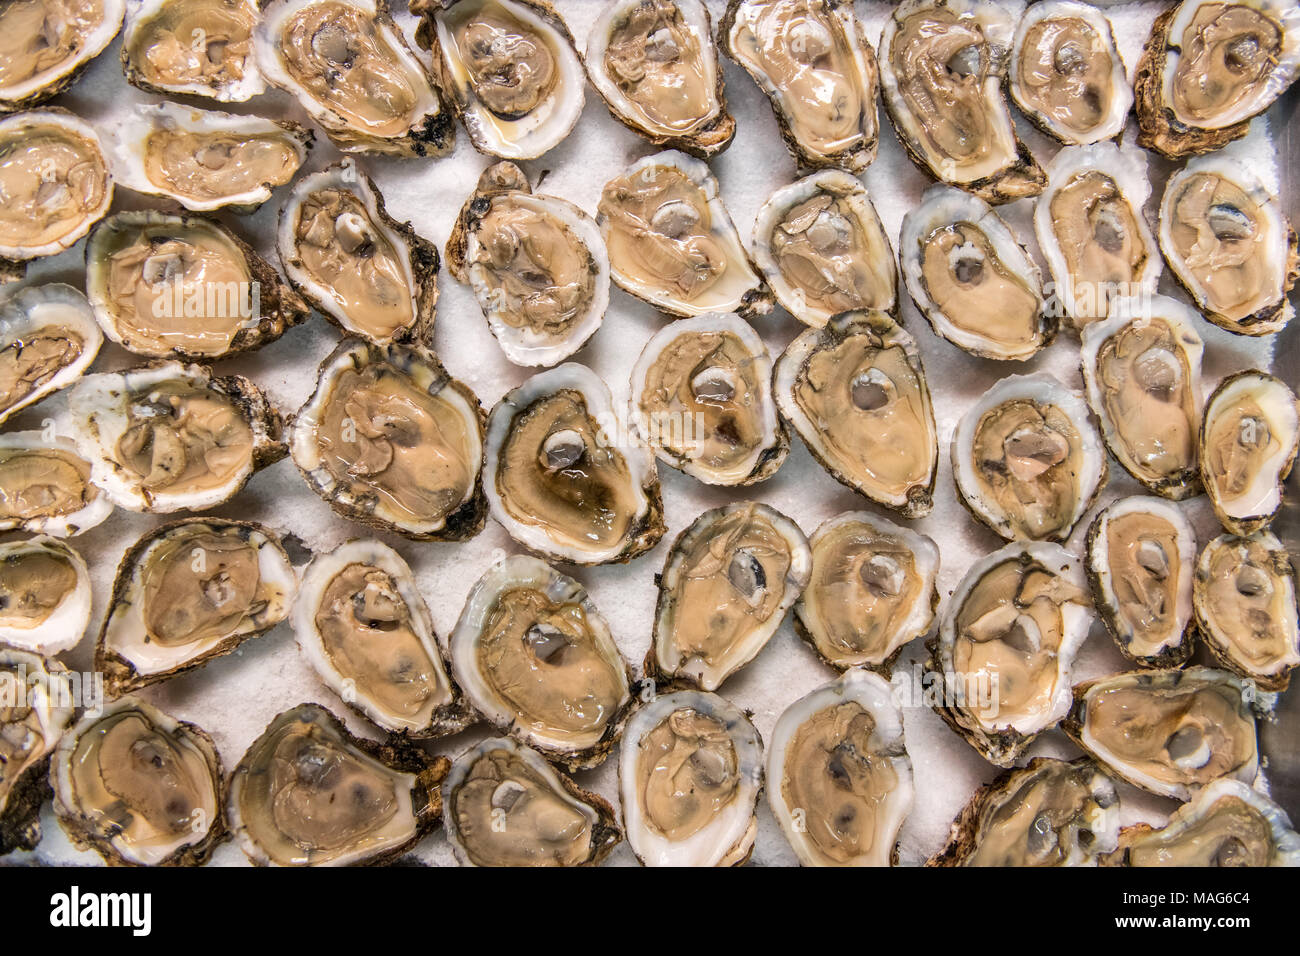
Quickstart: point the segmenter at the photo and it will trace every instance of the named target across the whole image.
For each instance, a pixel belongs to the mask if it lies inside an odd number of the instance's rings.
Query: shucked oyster
[[[1199,867],[1300,866],[1300,838],[1285,811],[1251,786],[1231,778],[1222,778],[1209,783],[1187,803],[1177,808],[1164,826],[1157,828],[1143,822],[1120,830],[1117,850],[1103,858],[1103,865],[1138,867],[1194,866]]]
[[[598,864],[623,839],[612,807],[600,796],[583,790],[535,751],[506,738],[495,738],[476,745],[455,759],[441,789],[445,795],[444,821],[447,838],[462,866],[581,866]]]
[[[944,610],[937,639],[931,643],[929,670],[940,678],[944,696],[934,707],[942,718],[992,763],[1009,767],[1039,734],[1057,724],[1069,710],[1071,698],[1070,676],[1075,657],[1088,634],[1093,616],[1082,562],[1058,545],[1041,542],[1016,542],[976,561],[968,570]]]
[[[1260,336],[1280,330],[1295,313],[1287,295],[1297,277],[1297,237],[1282,212],[1277,195],[1243,161],[1219,155],[1195,158],[1170,177],[1161,202],[1159,242],[1170,268],[1207,318],[1231,332]]]
[[[416,30],[417,41],[432,53],[439,83],[446,91],[476,150],[511,160],[537,158],[564,139],[576,124],[585,102],[585,74],[570,33],[561,16],[544,0],[411,0],[411,12],[424,17]]]
[[[1105,451],[1083,397],[1046,373],[1009,376],[993,386],[964,413],[955,430],[950,453],[956,486],[964,504],[976,518],[1007,539],[1065,540],[1105,484],[1107,469]]]
[[[719,67],[709,13],[703,0],[617,0],[607,3],[590,28],[585,54],[588,76],[615,118],[655,144],[708,158],[726,149],[734,136],[736,122],[726,110],[723,75]]]
[[[718,314],[680,320],[666,325],[647,342],[632,374],[632,412],[635,426],[662,461],[708,484],[746,485],[766,479],[780,467],[788,450],[788,438],[778,416],[771,390],[772,360],[760,336],[748,323],[734,315]]]
[[[71,384],[94,362],[104,339],[84,294],[61,282],[42,285],[25,287],[0,299],[0,423],[22,409]]]
[[[168,678],[235,650],[243,641],[269,630],[288,616],[297,588],[296,574],[276,536],[256,524],[219,519],[190,518],[164,525],[143,536],[123,557],[114,582],[112,604],[96,643],[95,666],[105,674],[107,692],[113,697]]]
[[[661,495],[653,454],[635,439],[624,441],[608,388],[592,370],[572,362],[535,375],[502,398],[489,417],[484,466],[484,489],[492,515],[516,541],[533,552],[576,564],[623,563],[655,547],[664,532]]]
[[[1192,604],[1192,589],[1197,555],[1195,532],[1177,505],[1149,496],[1134,496],[1115,500],[1097,515],[1087,533],[1087,563],[1094,605],[1124,656],[1141,665],[1161,667],[1182,665],[1192,654],[1195,631]]]
[[[608,254],[612,278],[622,289],[672,315],[691,316],[719,312],[738,312],[746,316],[770,312],[773,297],[750,259],[720,196],[718,183],[706,163],[672,150],[643,158],[605,185],[598,208],[598,221]]]
[[[1007,87],[1016,103],[1034,123],[1065,144],[1082,145],[1116,137],[1123,129],[1133,102],[1133,93],[1106,14],[1094,6],[1074,0],[1053,0],[1031,4],[1019,19],[1012,45]]]
[[[1300,9],[1290,0],[1184,0],[1157,16],[1138,67],[1135,85],[1140,144],[1173,158],[1212,151],[1246,134],[1250,119],[1268,107],[1300,74]]]
[[[331,552],[317,555],[303,574],[293,612],[293,625],[299,646],[319,677],[346,702],[382,729],[415,737],[437,736],[461,730],[471,722],[450,679],[427,606],[410,567],[395,550],[375,540],[351,540]]]
[[[494,726],[572,770],[592,767],[603,761],[618,737],[626,709],[631,704],[630,673],[605,621],[583,587],[576,581],[532,557],[514,554],[492,566],[472,588],[449,642],[454,675],[468,702]]]
[[[1300,400],[1282,380],[1259,371],[1244,371],[1225,377],[1207,400],[1200,435],[1201,478],[1217,516],[1228,530],[1244,535],[1268,525],[1281,505],[1284,481],[1290,472],[1300,445]]]
[[[225,837],[224,778],[220,758],[209,735],[198,726],[171,717],[143,701],[127,697],[107,705],[101,714],[86,716],[64,736],[50,764],[55,813],[74,845],[95,850],[110,864],[145,866],[198,866],[206,862],[216,845]]]
[[[664,694],[639,707],[629,718],[619,756],[619,787],[626,838],[639,861],[645,866],[733,866],[743,864],[752,853],[757,827],[755,810],[763,780],[762,741],[755,727],[737,707],[715,694],[691,690]]]
[[[486,518],[480,477],[483,453],[483,412],[473,391],[447,374],[435,355],[422,347],[378,346],[348,338],[323,361],[316,390],[295,416],[289,434],[290,453],[307,482],[340,516],[419,540],[462,540],[477,534]]]
[[[876,104],[878,73],[874,52],[849,0],[730,0],[718,32],[721,48],[749,73],[768,97],[785,142],[800,167],[837,166],[858,174],[875,159],[878,136]]]
[[[268,0],[253,34],[257,62],[266,80],[294,96],[340,149],[410,156],[441,156],[450,150],[453,138],[452,116],[422,62],[409,47],[400,27],[391,18],[386,0]]]
[[[808,584],[794,606],[796,630],[829,665],[842,670],[859,665],[887,672],[906,643],[929,632],[939,598],[935,584],[940,562],[938,548],[930,538],[864,512],[847,512],[825,521],[810,538],[812,566]]]
[[[675,541],[660,575],[652,644],[643,666],[646,676],[664,680],[683,679],[709,691],[716,690],[728,677],[753,659],[767,644],[808,582],[812,557],[806,539],[797,524],[774,509],[758,502],[739,502],[702,513]]]
[[[926,864],[930,866],[1052,867],[1097,865],[1100,856],[1115,849],[1119,833],[1119,799],[1113,781],[1087,757],[1070,762],[1049,758],[1035,758],[1025,767],[1006,771],[993,782],[980,788],[954,821],[948,844]]]
[[[455,223],[446,246],[446,261],[453,278],[470,285],[495,337],[509,361],[526,366],[552,366],[580,349],[600,327],[608,303],[610,264],[598,225],[577,206],[556,197],[533,194],[524,173],[512,163],[498,163],[485,170]]]
[[[379,346],[408,341],[431,346],[438,293],[436,280],[441,258],[435,245],[387,214],[381,193],[350,156],[324,170],[299,179],[281,208],[275,244],[286,277],[296,290],[328,319],[347,333],[360,336]]]
[[[1200,364],[1203,344],[1196,330],[1197,313],[1180,302],[1160,295],[1120,299],[1112,304],[1110,318],[1087,325],[1082,333],[1082,368],[1090,405],[1100,421],[1103,438],[1117,461],[1149,490],[1178,501],[1200,491],[1197,442],[1201,416]]]
[[[85,376],[72,390],[67,403],[77,427],[76,448],[92,463],[92,480],[114,504],[130,510],[157,513],[204,510],[222,504],[238,493],[255,471],[284,457],[280,416],[254,384],[241,376],[214,377],[206,367],[170,362],[119,372],[108,372]]]
[[[121,54],[122,65],[128,82],[150,93],[179,94],[209,98],[222,102],[243,102],[266,90],[253,50],[253,31],[259,17],[258,0],[129,0]]]
[[[772,733],[767,764],[767,794],[772,811],[801,863],[811,866],[888,866],[897,862],[897,835],[913,803],[912,765],[904,743],[902,709],[888,682],[877,674],[852,669],[836,680],[795,701],[781,714]]]
[[[277,272],[248,245],[216,221],[199,216],[166,214],[152,211],[117,212],[95,227],[86,245],[87,295],[105,335],[128,350],[143,356],[212,359],[265,345],[308,317],[308,305],[281,279]]]
[[[125,2],[120,0],[10,0],[0,11],[0,113],[31,107],[58,94],[75,82],[87,65],[113,41],[122,25]]]
[[[44,432],[8,432],[0,436],[0,530],[20,530],[63,537],[77,535],[102,523],[113,511],[113,503],[91,480],[92,464],[78,453],[77,446],[71,439],[56,436],[52,439]]]
[[[69,675],[58,661],[0,645],[0,858],[13,851],[33,849],[41,839],[40,808],[49,795],[48,768],[51,755],[72,719],[75,702]]]
[[[80,555],[65,543],[52,537],[37,537],[0,544],[0,644],[48,655],[70,650],[80,642],[89,624],[92,594],[88,569]]]
[[[338,718],[320,705],[306,703],[278,715],[250,747],[231,775],[227,805],[230,829],[243,852],[258,866],[339,866],[383,863],[399,856],[439,823],[442,811],[441,786],[450,764],[446,757],[433,757],[404,741],[376,744],[353,736]]]
[[[756,217],[753,239],[754,259],[782,306],[804,324],[821,329],[835,314],[864,308],[893,313],[897,306],[897,275],[892,246],[866,190],[856,177],[839,170],[822,170],[776,191],[764,204]]]
[[[1206,544],[1196,565],[1194,599],[1197,625],[1206,647],[1224,667],[1254,681],[1257,686],[1266,690],[1284,690],[1290,684],[1290,671],[1300,664],[1300,618],[1296,598],[1296,574],[1290,555],[1276,536],[1264,530],[1246,537],[1223,535]]]
[[[941,181],[969,190],[992,204],[1038,195],[1045,184],[1044,172],[1018,137],[1001,85],[1020,3],[995,3],[990,0],[909,0],[897,6],[884,26],[880,42],[880,67],[884,101],[902,143],[916,166]]]
[[[933,409],[918,350],[912,337],[883,311],[846,312],[832,319],[824,329],[808,329],[791,342],[776,363],[773,392],[782,415],[803,439],[813,456],[841,483],[910,518],[929,513],[938,455]]]
[[[1259,763],[1256,735],[1255,686],[1227,672],[1201,667],[1190,667],[1183,670],[1150,670],[1121,673],[1075,686],[1074,703],[1062,727],[1085,750],[1101,762],[1114,776],[1152,793],[1185,801],[1213,779],[1226,776],[1249,783],[1255,779]]]
[[[912,299],[929,320],[936,333],[966,351],[984,358],[1004,360],[1026,360],[1052,341],[1057,330],[1057,315],[1045,305],[1039,269],[1006,224],[980,197],[941,183],[927,188],[919,205],[905,214],[900,232],[899,253],[902,274]]]

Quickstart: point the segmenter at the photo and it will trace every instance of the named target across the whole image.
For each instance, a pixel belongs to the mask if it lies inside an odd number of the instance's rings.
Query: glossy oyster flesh
[[[338,718],[320,705],[305,703],[278,715],[250,747],[230,777],[228,802],[229,827],[241,849],[258,866],[337,866],[384,863],[401,855],[439,823],[443,804],[440,787],[450,765],[446,757],[434,757],[401,740],[379,745],[353,736]]]
[[[0,544],[0,644],[49,656],[72,649],[80,642],[89,623],[92,597],[90,576],[85,562],[77,552],[59,539],[42,536]]]
[[[815,458],[840,482],[908,518],[924,516],[931,509],[938,450],[933,408],[918,349],[913,338],[885,312],[846,312],[832,319],[824,329],[808,329],[790,343],[775,364],[774,391],[780,413],[799,434]]]
[[[128,82],[148,92],[167,95],[178,94],[207,98],[222,102],[245,102],[266,89],[254,52],[253,32],[260,15],[257,0],[131,0],[123,37],[121,61]]]
[[[26,651],[0,646],[0,857],[15,850],[32,850],[41,840],[40,809],[49,795],[48,770],[51,755],[72,719],[75,701],[70,677],[61,663]]]
[[[289,430],[289,453],[310,487],[342,517],[418,540],[463,540],[479,533],[485,520],[481,473],[484,446],[483,413],[474,392],[447,374],[435,355],[422,347],[378,346],[348,338],[322,364],[316,390],[295,416]]]
[[[634,436],[624,441],[608,388],[592,370],[573,362],[535,375],[503,397],[489,416],[484,467],[484,490],[492,516],[518,542],[532,552],[581,565],[628,561],[655,547],[665,530],[662,499],[653,454]]]
[[[940,564],[939,549],[931,538],[864,512],[848,512],[826,520],[809,539],[812,563],[808,584],[794,606],[794,627],[824,661],[841,670],[861,665],[887,673],[905,644],[929,632],[939,600],[935,582]]]
[[[592,767],[603,761],[618,737],[624,714],[632,700],[630,672],[603,618],[580,583],[532,557],[514,554],[493,565],[473,586],[450,639],[453,673],[468,702],[493,726],[571,770]]]
[[[762,740],[751,722],[737,707],[713,693],[688,690],[662,695],[639,707],[629,718],[619,756],[619,789],[626,837],[638,860],[645,866],[732,866],[744,863],[752,853],[757,828],[756,805],[763,782]]]
[[[767,793],[771,809],[801,863],[810,866],[888,866],[897,862],[897,836],[913,804],[912,764],[904,742],[902,708],[889,683],[877,674],[852,669],[834,681],[795,701],[779,716],[772,734],[767,763]]]
[[[57,95],[76,81],[84,69],[114,40],[122,25],[125,0],[14,0],[0,9],[0,82],[0,113],[29,108]]]
[[[741,502],[704,512],[676,538],[660,576],[652,645],[643,667],[648,676],[669,680],[680,678],[711,692],[756,656],[771,639],[807,583],[811,566],[811,555],[806,538],[795,522],[763,503]]]
[[[556,769],[537,752],[508,738],[493,738],[476,745],[455,759],[442,786],[445,797],[444,822],[448,840],[462,866],[581,866],[598,864],[623,838],[612,807],[602,798],[579,788],[569,777]]]
[[[257,524],[221,519],[188,518],[162,526],[142,537],[123,557],[114,582],[111,607],[97,640],[95,667],[105,673],[106,691],[113,697],[161,681],[234,651],[244,641],[262,634],[288,617],[297,588],[297,576],[277,537]]]
[[[198,726],[174,718],[143,701],[128,696],[105,706],[100,714],[88,714],[64,735],[50,765],[55,811],[61,825],[74,844],[97,851],[109,864],[143,866],[194,866],[204,864],[225,834],[223,773],[220,758],[210,736]]]
[[[48,283],[43,285],[27,286],[0,298],[0,424],[16,413],[74,382],[94,361],[104,339],[85,296],[73,287],[60,283]]]
[[[0,434],[0,530],[20,530],[62,537],[75,536],[102,523],[113,512],[113,503],[91,480],[92,464],[78,453],[77,446],[71,439],[57,436],[51,441],[43,430]]]

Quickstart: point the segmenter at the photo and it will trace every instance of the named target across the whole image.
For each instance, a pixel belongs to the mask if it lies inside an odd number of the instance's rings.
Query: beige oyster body
[[[45,655],[67,651],[79,644],[89,625],[92,597],[89,569],[80,554],[60,539],[41,535],[32,538],[0,544],[0,644]]]
[[[25,431],[0,434],[0,530],[19,530],[62,537],[75,536],[101,524],[113,511],[113,502],[92,481],[92,463],[80,454],[72,439],[56,435],[52,443],[44,431]]]
[[[126,0],[13,0],[0,9],[0,114],[32,107],[58,94],[76,82],[82,72],[113,40],[122,27]]]
[[[121,56],[124,73],[130,83],[150,93],[199,97],[224,102],[244,102],[263,92],[266,87],[254,52],[253,33],[260,16],[257,0],[129,0]]]
[[[76,381],[94,361],[102,344],[103,336],[85,296],[73,287],[60,283],[47,283],[42,285],[26,285],[0,297],[0,422]]]

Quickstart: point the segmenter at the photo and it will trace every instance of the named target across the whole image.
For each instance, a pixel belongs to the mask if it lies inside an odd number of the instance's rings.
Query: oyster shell
[[[400,341],[432,346],[440,257],[436,246],[416,233],[409,222],[398,222],[387,214],[380,190],[349,156],[322,171],[299,179],[281,208],[276,237],[277,252],[286,277],[297,292],[340,329],[381,346]]]
[[[712,692],[766,647],[809,580],[812,556],[805,537],[795,522],[767,505],[756,502],[739,502],[704,512],[674,540],[660,576],[652,644],[643,666],[646,676],[658,680],[683,680]]]
[[[137,106],[114,127],[112,154],[114,174],[118,184],[143,194],[174,199],[190,211],[206,212],[228,206],[237,212],[251,212],[271,197],[272,190],[289,182],[304,162],[314,134],[294,123],[190,108],[174,102]]]
[[[1069,762],[1039,756],[1024,767],[1005,771],[995,781],[980,788],[954,821],[948,844],[926,864],[930,866],[1020,866],[1049,867],[1097,865],[1101,856],[1115,849],[1120,832],[1120,801],[1113,782],[1089,757]]]
[[[421,738],[462,731],[471,722],[455,685],[451,682],[430,614],[411,568],[395,550],[376,540],[350,540],[329,553],[317,554],[303,573],[291,619],[300,648],[320,679],[346,703],[383,730]]]
[[[865,512],[847,512],[824,521],[809,540],[812,562],[808,584],[794,606],[794,627],[825,662],[840,670],[861,665],[887,674],[905,644],[929,632],[939,600],[936,581],[941,559],[933,539]]]
[[[109,864],[136,866],[201,866],[225,837],[224,779],[220,758],[210,736],[199,726],[181,721],[136,698],[128,697],[107,704],[99,714],[88,714],[64,735],[50,763],[55,815],[72,842],[83,849],[93,849]]]
[[[102,523],[113,512],[113,502],[91,482],[92,464],[79,454],[76,444],[70,439],[35,431],[0,434],[0,530],[20,530],[62,537],[75,536]]]
[[[990,0],[907,0],[896,7],[884,27],[880,42],[880,70],[884,101],[899,138],[916,166],[936,179],[967,190],[994,204],[1039,195],[1046,181],[1044,173],[1015,132],[1014,123],[1002,89],[1015,20],[1023,7],[1019,2],[995,3]]]
[[[89,63],[111,43],[121,28],[125,5],[124,0],[100,0],[90,3],[73,0],[16,0],[0,8],[0,35],[6,39],[0,53],[0,114],[32,107],[56,95],[74,83]]]
[[[1087,533],[1087,564],[1094,605],[1122,654],[1139,665],[1157,667],[1181,666],[1192,654],[1195,632],[1192,604],[1192,588],[1197,556],[1195,532],[1179,507],[1158,497],[1134,496],[1115,500],[1097,515]]]
[[[581,209],[557,197],[533,194],[524,173],[512,163],[498,163],[486,169],[455,223],[446,246],[446,262],[455,280],[470,285],[491,329],[507,358],[515,364],[534,367],[555,365],[581,348],[599,329],[608,303],[610,264],[598,225]]]
[[[797,431],[814,457],[841,483],[910,519],[930,512],[938,451],[933,409],[918,350],[912,337],[885,312],[855,311],[835,316],[824,329],[808,329],[792,341],[778,359],[774,374],[774,392],[781,415]]]
[[[619,756],[619,786],[626,837],[638,860],[645,866],[733,866],[745,863],[752,853],[757,828],[756,807],[763,780],[762,739],[748,718],[734,705],[713,693],[685,690],[658,696],[638,708],[628,720]]]
[[[39,842],[43,833],[39,818],[41,806],[49,795],[48,772],[50,757],[73,717],[74,699],[70,677],[60,662],[21,650],[0,646],[0,858],[15,850],[32,850]]]
[[[433,353],[419,346],[379,346],[348,338],[322,363],[317,388],[293,419],[288,440],[292,458],[310,487],[342,517],[418,540],[464,540],[480,532],[486,516],[481,479],[484,437],[483,411],[470,388],[449,376]]]
[[[478,744],[456,758],[442,787],[445,797],[444,822],[448,841],[462,866],[583,866],[599,864],[623,838],[613,809],[602,797],[579,788],[571,779],[550,765],[539,753],[508,738],[493,738]]]
[[[1296,574],[1290,555],[1277,537],[1264,530],[1246,537],[1220,535],[1205,546],[1196,565],[1194,595],[1196,622],[1205,645],[1222,666],[1254,681],[1259,688],[1275,692],[1288,688],[1291,670],[1300,664],[1300,615],[1296,600]]]
[[[297,576],[277,537],[255,523],[218,519],[190,518],[162,525],[141,538],[124,554],[114,581],[111,606],[95,645],[95,668],[104,672],[107,692],[111,698],[175,676],[235,650],[243,641],[260,635],[288,617],[297,588]]]
[[[719,185],[706,163],[673,150],[638,159],[624,174],[608,182],[602,191],[597,218],[608,254],[612,278],[621,289],[671,315],[693,316],[711,313],[738,312],[746,317],[771,311],[772,296],[746,250],[720,196]]]
[[[1140,144],[1173,159],[1214,150],[1246,134],[1250,118],[1266,109],[1300,74],[1300,8],[1288,0],[1184,0],[1157,16],[1138,65],[1135,85]]]
[[[1300,401],[1282,379],[1254,370],[1234,373],[1221,381],[1206,403],[1200,434],[1201,479],[1215,512],[1227,530],[1245,535],[1268,525],[1281,506],[1284,482],[1291,470],[1300,442]]]
[[[1091,4],[1066,0],[1031,3],[1018,21],[1012,42],[1007,87],[1018,107],[1041,129],[1067,145],[1082,145],[1116,137],[1122,132],[1133,102],[1133,92],[1107,16]]]
[[[1103,858],[1103,865],[1138,867],[1195,866],[1199,867],[1300,866],[1300,834],[1296,833],[1286,812],[1258,791],[1238,780],[1223,778],[1212,782],[1172,813],[1166,824],[1158,828],[1144,823],[1122,828],[1116,851]]]
[[[851,669],[834,681],[797,700],[780,715],[773,731],[767,759],[767,795],[773,813],[803,866],[888,866],[897,863],[897,836],[913,804],[912,763],[905,747],[902,708],[889,683],[877,674]]]
[[[254,32],[254,51],[264,79],[293,96],[339,148],[347,152],[366,151],[405,156],[441,156],[450,151],[454,135],[451,114],[423,63],[409,47],[400,27],[392,20],[386,0],[266,0]]]
[[[1297,279],[1297,237],[1280,208],[1278,197],[1244,162],[1219,155],[1194,158],[1169,178],[1160,207],[1159,243],[1171,270],[1208,320],[1232,332],[1249,335],[1265,335],[1281,330],[1295,314],[1287,295]]]
[[[1051,343],[1057,333],[1057,314],[1043,301],[1041,273],[1022,245],[998,214],[978,196],[941,183],[927,188],[919,205],[904,216],[899,239],[899,261],[909,294],[938,335],[976,356],[1001,360],[1026,360]]]
[[[496,563],[473,585],[449,642],[454,677],[468,701],[493,726],[572,771],[601,764],[620,734],[625,713],[632,700],[630,673],[605,621],[580,583],[533,557],[515,554]]]
[[[623,563],[655,547],[665,530],[662,500],[653,454],[633,436],[624,441],[608,388],[593,371],[574,362],[535,375],[505,395],[494,408],[488,422],[484,470],[484,490],[492,516],[524,547],[538,554],[580,565]]]
[[[416,31],[417,42],[432,53],[436,74],[477,151],[507,159],[517,160],[537,158],[562,141],[576,125],[585,101],[585,74],[571,34],[559,13],[545,0],[411,0],[411,12],[423,18]]]
[[[849,310],[871,309],[893,313],[897,307],[897,275],[892,246],[865,188],[856,177],[839,170],[822,170],[777,190],[762,206],[755,221],[752,248],[755,262],[782,306],[798,320],[814,328],[823,328],[833,316]]]
[[[240,491],[255,471],[282,458],[286,449],[280,440],[281,418],[258,387],[242,376],[214,377],[208,367],[167,362],[120,372],[107,372],[84,376],[69,393],[68,409],[77,426],[76,445],[79,453],[92,463],[91,479],[115,505],[129,510],[162,513],[205,510],[223,504]]]
[[[25,287],[0,298],[0,424],[16,413],[74,382],[96,359],[103,337],[84,294],[63,283],[48,283],[43,285]]]
[[[1137,299],[1119,299],[1112,304],[1110,318],[1088,324],[1082,332],[1082,368],[1089,404],[1099,420],[1104,441],[1119,464],[1149,490],[1178,501],[1201,491],[1197,445],[1201,416],[1200,366],[1203,344],[1196,330],[1197,313],[1180,302],[1163,296],[1153,295]]]
[[[1118,674],[1075,686],[1073,706],[1062,726],[1078,745],[1102,763],[1114,776],[1151,793],[1186,801],[1210,781],[1225,776],[1250,783],[1255,777],[1260,763],[1256,740],[1255,686],[1227,672],[1203,667],[1191,667],[1181,670],[1146,670]]]
[[[171,357],[208,360],[266,345],[309,316],[308,306],[252,248],[216,221],[200,216],[137,211],[116,213],[95,227],[86,245],[86,294],[106,336],[133,353],[154,358]]]
[[[1071,699],[1070,675],[1074,660],[1090,629],[1093,614],[1082,562],[1058,545],[1042,542],[1015,542],[976,561],[962,579],[942,613],[937,639],[930,642],[929,672],[942,684],[942,700],[934,705],[937,713],[990,762],[1008,768],[1038,735],[1056,725],[1069,711]]]
[[[657,145],[708,158],[726,150],[735,134],[735,120],[726,110],[723,73],[719,67],[709,12],[703,0],[617,0],[606,3],[589,30],[585,54],[587,75],[615,119]]]
[[[129,0],[121,54],[122,65],[127,81],[147,92],[165,95],[179,94],[213,99],[220,102],[244,102],[267,89],[254,53],[253,32],[260,16],[257,0]]]
[[[433,757],[402,739],[381,745],[353,736],[336,716],[319,704],[305,703],[279,714],[247,751],[231,775],[227,802],[229,827],[241,849],[254,864],[268,866],[339,866],[381,863],[396,859],[439,823],[443,804],[440,787],[451,763],[444,757]]]
[[[1048,184],[1034,207],[1035,232],[1053,280],[1054,307],[1070,319],[1076,330],[1108,316],[1113,299],[1152,295],[1162,270],[1158,247],[1142,211],[1150,193],[1145,154],[1130,147],[1123,150],[1110,141],[1061,149],[1047,167]]]
[[[80,642],[89,624],[92,594],[88,569],[80,554],[60,540],[43,535],[0,544],[0,644],[45,655],[51,655],[72,649]]]
[[[720,47],[733,60],[746,70],[768,97],[786,145],[800,167],[841,167],[858,174],[875,159],[879,129],[876,110],[878,69],[874,52],[849,0],[730,0],[718,34]]]
[[[993,386],[964,413],[956,426],[951,448],[952,466],[958,493],[971,514],[1006,539],[1065,540],[1106,483],[1107,469],[1105,450],[1082,394],[1067,388],[1048,373],[1008,376]]]
[[[771,390],[772,360],[761,338],[748,323],[732,314],[714,314],[672,322],[658,331],[646,344],[632,372],[632,412],[634,425],[660,460],[710,485],[747,485],[767,479],[780,467],[788,451],[788,437],[779,419]]]

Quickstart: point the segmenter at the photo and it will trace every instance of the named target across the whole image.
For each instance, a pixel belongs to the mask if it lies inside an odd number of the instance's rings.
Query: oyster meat
[[[799,527],[790,519],[763,503],[739,502],[705,512],[678,536],[666,559],[659,583],[652,646],[643,666],[646,676],[660,680],[685,680],[708,691],[716,690],[727,678],[749,662],[768,644],[808,581],[812,561],[808,543]]]
[[[0,544],[0,644],[45,655],[51,655],[72,649],[81,641],[90,620],[92,592],[89,573],[85,562],[75,550],[57,538],[41,535],[32,538]]]
[[[103,337],[85,296],[72,287],[61,283],[48,283],[43,285],[27,286],[0,298],[0,423],[24,408],[73,383],[94,361],[99,351]]]
[[[92,464],[79,454],[76,444],[70,439],[55,435],[53,440],[44,432],[8,432],[0,436],[0,530],[20,530],[63,537],[78,535],[102,523],[113,511],[113,503],[91,480]]]
[[[0,646],[0,858],[15,850],[32,850],[39,842],[43,833],[39,818],[41,806],[49,795],[48,772],[50,757],[72,719],[75,702],[69,676],[61,663],[26,651]]]
[[[165,95],[179,94],[214,99],[221,102],[244,102],[266,89],[253,51],[253,30],[259,18],[258,0],[129,0],[121,54],[123,68],[127,81],[147,92]]]
[[[114,40],[122,25],[126,0],[11,0],[0,8],[0,113],[30,108],[56,95],[77,81],[82,71]]]

